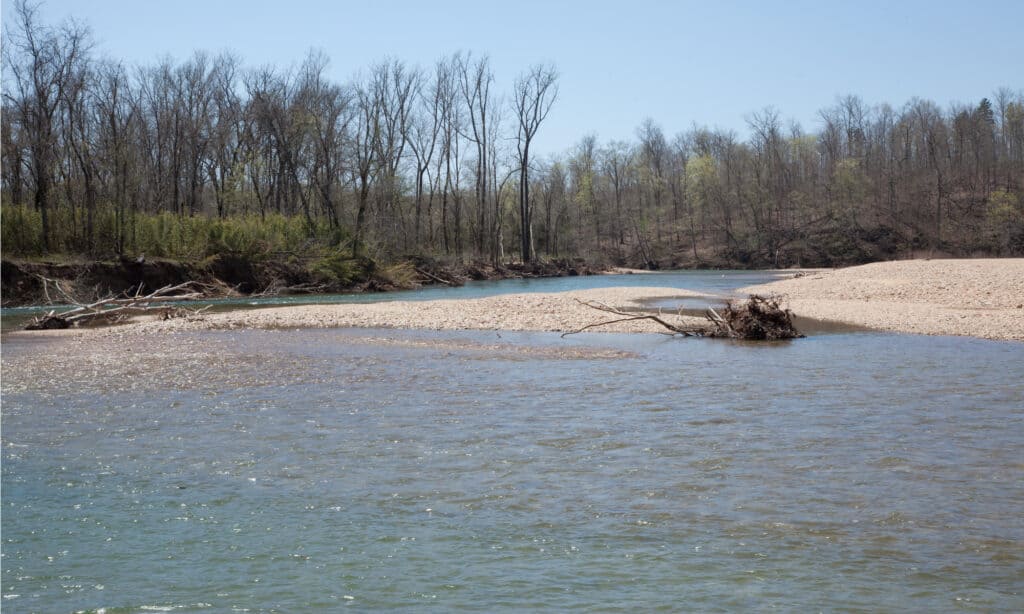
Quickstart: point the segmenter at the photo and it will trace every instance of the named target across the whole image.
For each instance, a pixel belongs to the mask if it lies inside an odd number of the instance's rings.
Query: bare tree
[[[631,153],[627,143],[619,141],[608,145],[601,153],[601,167],[603,175],[608,179],[608,183],[611,189],[614,206],[615,235],[620,246],[625,245],[625,223],[623,211],[626,169],[631,163]]]
[[[323,53],[311,52],[300,71],[297,97],[300,115],[305,118],[302,122],[309,132],[309,148],[301,158],[304,180],[315,185],[322,213],[326,216],[332,228],[340,227],[338,195],[339,181],[345,170],[345,148],[349,139],[349,129],[354,120],[355,108],[349,91],[328,81],[325,74],[328,61]]]
[[[441,126],[441,107],[439,81],[442,69],[439,63],[435,73],[435,78],[428,88],[422,82],[415,93],[418,112],[413,114],[410,131],[409,146],[414,155],[415,161],[414,231],[414,242],[417,248],[421,246],[424,209],[424,184],[431,165],[437,145]],[[432,188],[426,212],[429,226],[430,205],[433,196]]]
[[[357,185],[357,213],[352,242],[352,256],[357,257],[362,254],[367,212],[372,185],[376,178],[378,168],[376,155],[378,151],[380,105],[378,97],[374,93],[372,82],[363,82],[356,89],[356,99],[358,107],[352,144],[352,172]]]
[[[4,97],[18,113],[28,141],[31,161],[31,172],[34,182],[34,203],[41,216],[41,244],[46,252],[51,248],[50,211],[53,204],[51,192],[58,134],[57,113],[66,91],[75,79],[91,47],[88,29],[74,22],[68,22],[56,29],[40,24],[38,17],[39,5],[25,0],[16,0],[14,7],[15,20],[5,33],[6,43],[3,47],[4,68],[10,72],[12,87],[4,87]]]
[[[3,185],[10,191],[10,204],[19,205],[24,204],[25,183],[28,160],[27,133],[24,125],[14,117],[20,115],[18,105],[10,101],[5,95],[0,112],[0,139],[2,139],[2,154],[0,154],[0,164],[2,168]]]
[[[93,154],[98,147],[98,123],[92,116],[94,109],[91,93],[94,77],[90,64],[82,63],[72,73],[71,78],[63,89],[59,109],[60,133],[64,151],[60,155],[66,162],[60,166],[65,176],[63,182],[72,219],[80,221],[82,216],[78,213],[76,204],[80,202],[85,210],[85,226],[75,223],[75,235],[76,243],[83,246],[91,254],[94,217],[98,196],[97,180],[99,157]]]
[[[490,69],[488,56],[484,56],[474,62],[470,55],[464,57],[456,55],[455,64],[458,72],[459,88],[468,112],[470,133],[469,138],[475,144],[477,153],[476,161],[474,190],[476,211],[476,228],[473,234],[475,247],[478,254],[484,254],[488,231],[486,220],[487,216],[489,188],[489,161],[491,132],[488,126],[489,121],[493,123],[491,115],[494,104],[491,88],[494,78]]]
[[[507,183],[516,171],[511,150],[499,145],[503,142],[508,142],[500,138],[501,134],[504,108],[503,100],[499,99],[495,104],[489,128],[488,146],[488,156],[489,168],[484,170],[490,174],[491,207],[492,211],[489,234],[490,246],[489,254],[492,263],[499,264],[504,257],[503,234],[504,225],[503,194]],[[504,177],[499,181],[499,167],[506,169]]]
[[[377,162],[380,168],[378,179],[378,224],[383,231],[382,237],[394,242],[388,247],[395,247],[400,237],[407,246],[408,225],[400,198],[399,168],[404,158],[411,125],[411,118],[414,107],[414,93],[419,87],[422,77],[420,71],[398,60],[390,60],[374,66],[371,78],[373,92],[379,111],[377,118],[379,125],[375,142]]]
[[[649,195],[650,211],[658,242],[662,240],[663,225],[662,220],[664,195],[666,183],[666,172],[668,153],[668,146],[662,129],[652,118],[646,118],[637,130],[637,135],[640,141],[639,156],[644,172],[642,176]],[[674,220],[678,220],[678,211],[675,211]],[[642,211],[643,215],[647,215],[647,211]]]
[[[461,251],[462,229],[461,208],[462,200],[460,192],[461,142],[460,132],[463,124],[463,111],[460,101],[458,89],[458,77],[455,58],[441,62],[438,66],[437,85],[439,98],[441,151],[438,159],[437,178],[441,193],[441,227],[443,246],[446,253]],[[451,198],[452,220],[449,224],[449,198]]]
[[[175,74],[177,99],[182,103],[182,110],[180,126],[182,132],[183,148],[183,159],[185,203],[183,207],[191,216],[203,211],[202,196],[207,177],[203,170],[210,143],[211,131],[212,85],[213,78],[210,59],[205,53],[197,52],[192,58],[179,67]]]
[[[540,126],[550,111],[557,97],[558,92],[557,81],[558,75],[555,66],[535,65],[516,80],[513,90],[513,104],[517,122],[517,134],[516,139],[520,174],[519,193],[519,208],[521,231],[521,257],[524,262],[531,262],[534,256],[532,231],[531,208],[529,197],[529,177],[530,147]]]
[[[602,240],[603,213],[597,191],[598,178],[596,172],[597,139],[596,135],[585,135],[575,146],[568,164],[571,186],[571,199],[574,205],[575,215],[574,225],[577,240],[581,248],[585,245],[596,247],[599,251]],[[593,235],[587,234],[592,225]]]
[[[230,213],[229,200],[237,191],[244,174],[242,167],[245,154],[247,129],[246,124],[249,119],[244,112],[244,106],[237,89],[240,60],[231,54],[224,54],[215,58],[211,78],[211,109],[206,126],[209,136],[209,154],[205,161],[206,173],[213,187],[218,218],[224,218]]]

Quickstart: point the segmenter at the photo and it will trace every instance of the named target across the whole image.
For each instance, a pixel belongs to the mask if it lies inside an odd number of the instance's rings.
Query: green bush
[[[989,195],[985,221],[992,248],[998,253],[1005,255],[1020,254],[1024,249],[1024,203],[1015,195],[1004,190],[996,190]]]
[[[380,268],[377,273],[377,277],[383,281],[397,288],[410,288],[415,287],[418,283],[419,276],[413,263],[406,261]]]
[[[310,270],[324,282],[346,286],[367,280],[374,269],[372,261],[365,259],[355,259],[342,252],[335,251],[319,257],[311,263]]]
[[[0,211],[0,238],[4,255],[21,256],[42,254],[43,248],[41,241],[42,219],[38,211],[22,205],[11,205],[2,207]]]
[[[113,206],[103,205],[94,210],[91,242],[87,236],[84,211],[63,207],[50,210],[50,253],[45,255],[42,243],[42,220],[39,212],[28,206],[4,205],[0,210],[2,225],[2,247],[4,256],[38,256],[63,253],[102,257],[117,254],[122,244],[124,253],[191,261],[197,261],[221,253],[239,254],[256,261],[291,255],[306,259],[319,257],[322,248],[338,249],[349,241],[347,229],[332,227],[325,221],[316,221],[311,225],[302,216],[266,215],[242,215],[221,219],[202,216],[182,216],[171,213],[139,213],[125,212],[123,221]]]

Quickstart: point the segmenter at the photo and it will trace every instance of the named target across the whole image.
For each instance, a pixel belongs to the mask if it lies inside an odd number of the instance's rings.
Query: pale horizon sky
[[[770,105],[778,109],[785,122],[797,121],[809,132],[819,128],[818,111],[845,94],[859,95],[869,106],[885,102],[898,108],[913,97],[931,99],[945,109],[952,103],[976,103],[1000,87],[1024,88],[1024,0],[981,0],[974,2],[895,1],[825,2],[660,2],[647,0],[572,2],[522,0],[493,9],[478,0],[390,1],[382,8],[367,2],[188,0],[153,2],[134,0],[46,0],[41,8],[44,21],[52,26],[71,16],[89,25],[96,43],[95,54],[146,66],[168,55],[181,61],[197,50],[236,52],[248,68],[268,64],[283,68],[300,63],[310,49],[320,49],[331,58],[330,78],[342,83],[381,59],[396,58],[428,69],[441,57],[459,50],[490,55],[498,92],[508,93],[517,74],[537,62],[552,62],[559,70],[559,99],[537,137],[537,149],[544,154],[565,151],[587,134],[596,134],[600,142],[634,139],[637,126],[648,116],[661,126],[669,138],[695,124],[734,130],[743,140],[748,136],[747,116]],[[3,16],[6,23],[12,2],[3,0]]]

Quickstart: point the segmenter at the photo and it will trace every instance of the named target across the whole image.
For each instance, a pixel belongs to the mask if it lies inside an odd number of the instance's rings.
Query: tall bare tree
[[[439,63],[435,70],[435,76],[432,82],[428,84],[422,82],[415,93],[416,102],[419,108],[412,116],[409,142],[409,146],[414,155],[415,161],[414,228],[414,242],[418,249],[423,239],[422,232],[424,213],[426,213],[428,227],[430,223],[430,213],[434,190],[431,187],[426,209],[424,212],[424,184],[431,184],[428,175],[438,142],[442,122],[441,113],[441,91],[439,84],[442,78],[443,66]]]
[[[474,192],[476,213],[475,228],[473,235],[475,249],[478,255],[484,254],[488,235],[487,216],[489,197],[489,161],[491,132],[489,128],[489,122],[493,122],[492,112],[495,105],[491,89],[494,78],[489,65],[488,57],[484,56],[474,61],[471,55],[455,57],[455,63],[458,74],[458,82],[469,120],[470,139],[476,147],[475,176]]]
[[[557,83],[558,75],[556,69],[550,65],[535,65],[516,80],[513,90],[513,106],[517,124],[516,138],[520,178],[519,187],[519,212],[521,232],[521,257],[524,262],[532,262],[534,255],[531,214],[529,169],[531,152],[530,147],[541,125],[546,118],[557,98],[558,90]]]
[[[10,107],[18,113],[21,125],[26,135],[31,162],[31,174],[34,181],[34,203],[41,216],[41,243],[45,251],[51,248],[50,215],[52,200],[53,170],[56,165],[58,110],[73,82],[80,77],[81,65],[86,59],[91,47],[89,32],[85,26],[70,21],[55,29],[39,22],[39,5],[25,0],[16,0],[14,7],[14,22],[5,29],[3,52],[4,69],[11,77],[4,80],[14,87],[4,87],[4,97],[11,102]]]

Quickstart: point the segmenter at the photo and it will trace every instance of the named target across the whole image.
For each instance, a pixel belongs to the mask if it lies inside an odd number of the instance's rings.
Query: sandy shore
[[[698,293],[667,287],[617,287],[558,293],[509,294],[475,299],[418,301],[397,301],[357,304],[305,305],[204,314],[200,319],[174,319],[163,321],[145,321],[108,330],[153,333],[196,330],[220,330],[244,328],[274,329],[279,328],[325,328],[346,327],[442,330],[490,330],[567,332],[594,323],[610,320],[616,317],[587,307],[578,301],[596,301],[621,309],[637,309],[645,300],[693,297]],[[611,332],[663,332],[664,328],[648,320],[612,324],[591,330]],[[664,319],[679,324],[700,324],[704,320],[667,313]]]
[[[918,260],[879,263],[837,270],[810,270],[792,279],[740,289],[737,293],[779,294],[797,316],[846,323],[883,330],[923,334],[972,336],[993,339],[1024,341],[1024,259],[979,259],[971,260]],[[206,330],[316,328],[348,327],[440,330],[573,331],[590,324],[611,320],[616,317],[587,307],[579,301],[596,301],[625,310],[640,308],[646,300],[694,297],[699,293],[669,287],[616,287],[558,293],[511,294],[472,299],[291,306],[204,314],[198,318],[181,318],[162,321],[151,319],[113,328],[23,333],[37,336],[130,336]],[[606,325],[590,330],[612,332],[665,332],[661,325],[645,320]],[[663,318],[679,325],[702,325],[705,320],[668,313]]]
[[[1024,341],[1024,259],[972,259],[968,260],[920,260],[885,262],[829,271],[818,271],[796,278],[740,289],[744,293],[773,293],[784,297],[795,315],[817,319],[839,321],[877,329],[920,334],[973,336],[982,338]]]

